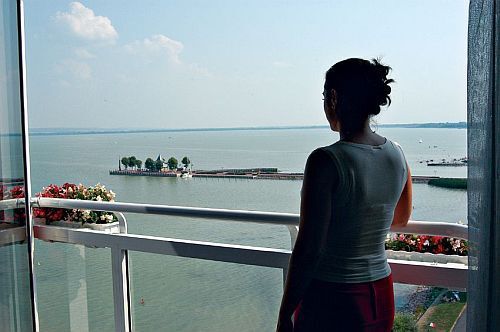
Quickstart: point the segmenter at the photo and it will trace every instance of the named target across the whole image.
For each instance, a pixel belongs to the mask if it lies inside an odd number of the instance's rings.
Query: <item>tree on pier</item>
[[[172,157],[170,157],[167,162],[168,166],[169,169],[172,170],[177,169],[178,165],[178,160],[176,158]]]
[[[155,163],[155,170],[157,171],[161,171],[163,167],[163,160],[157,160],[153,163]]]
[[[125,166],[125,169],[127,169],[129,165],[129,159],[128,157],[124,157],[121,159],[121,163]]]
[[[138,168],[136,169],[141,169],[142,165],[142,160],[137,159],[135,163],[135,166]]]
[[[184,166],[186,169],[191,163],[190,159],[186,156],[182,158],[181,162]]]
[[[129,160],[129,167],[133,168],[136,167],[136,163],[137,159],[135,156],[132,156],[128,158]]]
[[[150,171],[154,171],[155,169],[155,163],[153,159],[151,158],[147,158],[145,162],[145,168],[149,170]]]

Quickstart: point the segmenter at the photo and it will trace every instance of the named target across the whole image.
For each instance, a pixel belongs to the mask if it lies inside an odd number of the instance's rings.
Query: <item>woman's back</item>
[[[337,170],[339,182],[334,194],[332,204],[332,215],[326,241],[322,255],[315,274],[316,279],[333,282],[350,283],[367,282],[384,278],[390,274],[390,269],[387,263],[384,247],[384,242],[393,218],[394,210],[405,184],[407,177],[406,163],[401,148],[396,144],[387,139],[384,144],[376,146],[340,141],[330,146],[323,148],[331,157]]]
[[[380,113],[382,106],[390,105],[391,79],[386,77],[391,69],[376,60],[369,61],[353,57],[336,63],[326,73],[323,93],[323,109],[331,129],[340,133],[340,141],[330,146],[317,149],[309,156],[305,167],[302,191],[299,233],[291,256],[278,324],[278,331],[391,331],[395,312],[392,275],[385,256],[384,241],[391,224],[406,225],[411,214],[411,182],[410,173],[401,149],[398,145],[375,133],[370,127],[370,119]],[[295,311],[294,327],[290,318]]]

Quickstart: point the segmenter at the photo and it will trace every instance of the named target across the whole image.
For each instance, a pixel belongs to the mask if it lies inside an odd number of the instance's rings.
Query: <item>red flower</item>
[[[65,209],[43,208],[35,208],[34,211],[34,217],[45,218],[47,222],[55,221],[64,219]],[[43,188],[41,192],[35,195],[39,197],[56,198],[65,198],[65,190],[63,189],[66,184],[61,187],[51,184],[48,186]]]
[[[24,198],[24,186],[14,186],[10,191],[12,198]]]
[[[421,241],[420,238],[417,244],[417,247],[418,251],[422,251],[423,249],[423,241]]]
[[[431,236],[430,239],[432,243],[436,245],[440,243],[442,241],[443,237],[441,236]]]

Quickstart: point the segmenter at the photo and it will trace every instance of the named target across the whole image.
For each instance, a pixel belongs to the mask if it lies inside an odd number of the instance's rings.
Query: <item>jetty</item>
[[[208,170],[194,170],[189,173],[195,178],[214,178],[237,179],[273,180],[303,180],[304,174],[296,172],[281,172],[276,168],[248,168],[244,169],[230,169]],[[110,170],[108,174],[113,175],[142,176],[165,177],[180,177],[182,172],[176,171],[151,171],[140,169],[138,170]],[[412,176],[412,183],[427,183],[434,179],[438,179],[441,177],[435,176]]]
[[[165,177],[177,177],[176,173],[160,171],[161,172],[154,171],[150,171],[141,169],[139,170],[110,170],[109,173],[111,175],[118,175],[139,176],[146,176]]]
[[[462,158],[458,158],[460,159],[455,158],[448,160],[444,159],[438,160],[431,159],[429,160],[421,160],[420,163],[424,163],[425,162],[427,166],[443,166],[454,167],[467,166],[468,164],[468,160],[467,156]]]

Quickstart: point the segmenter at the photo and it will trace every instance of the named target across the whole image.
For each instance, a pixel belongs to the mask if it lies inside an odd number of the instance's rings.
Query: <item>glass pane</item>
[[[25,235],[26,215],[24,209],[15,209],[14,199],[24,196],[24,166],[22,137],[19,58],[16,1],[2,1],[0,5],[0,199],[1,203],[0,216],[0,331],[28,331],[32,329],[32,316],[30,287],[29,254],[28,247],[24,241]]]
[[[274,331],[282,293],[282,271],[278,269],[168,256],[131,252],[129,256],[130,260],[131,286],[131,308],[134,331]]]
[[[111,258],[109,249],[93,248],[77,245],[58,243],[49,243],[37,240],[36,245],[37,249],[35,253],[35,266],[38,294],[39,314],[41,331],[114,331],[114,315],[113,290],[111,272]]]
[[[11,244],[9,245],[0,246],[0,331],[30,331],[32,328],[29,273],[27,254],[27,244]]]

